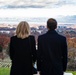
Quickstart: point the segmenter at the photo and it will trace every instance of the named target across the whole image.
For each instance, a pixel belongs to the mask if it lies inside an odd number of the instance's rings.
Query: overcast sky
[[[69,16],[76,15],[76,0],[0,0],[0,17],[4,18],[7,17],[56,17],[60,15],[61,16]]]
[[[56,7],[60,7],[66,5],[74,5],[72,6],[76,5],[76,0],[0,0],[0,7],[4,7],[5,5],[5,7],[10,5],[11,6],[24,6],[25,8],[28,7],[41,8],[45,8]]]
[[[0,0],[0,23],[9,22],[19,22],[23,20],[25,20],[29,22],[34,22],[32,23],[36,22],[39,23],[43,22],[47,22],[45,21],[49,18],[54,18],[60,23],[76,23],[76,0]]]

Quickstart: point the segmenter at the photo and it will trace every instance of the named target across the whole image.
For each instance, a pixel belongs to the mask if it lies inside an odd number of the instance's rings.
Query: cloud
[[[43,24],[41,23],[45,24],[46,24],[46,23],[48,19],[49,18],[43,17],[38,17],[34,18],[30,17],[26,17],[18,18],[20,17],[15,18],[17,17],[13,17],[9,18],[7,17],[5,18],[0,18],[0,23],[8,23],[6,22],[11,23],[19,23],[20,21],[24,21],[24,20],[30,23],[31,23],[35,24],[33,23],[38,24]],[[76,26],[76,15],[72,16],[63,16],[55,17],[56,21],[57,19],[58,25],[60,23],[71,24],[75,24]]]
[[[37,21],[35,20],[39,21],[43,21],[47,19],[44,18],[50,18],[51,17],[55,18],[60,22],[70,22],[68,21],[73,22],[75,22],[76,18],[76,0],[0,0],[0,18],[3,19],[1,18],[7,19],[8,17],[11,21],[12,19],[10,18],[16,19],[14,18],[19,18],[20,19],[21,17],[21,21],[23,17],[25,20],[26,16],[28,19],[28,17],[33,18],[39,18],[37,19],[33,19],[30,21],[34,21],[32,20]]]
[[[25,9],[26,8],[21,9],[23,8],[16,9],[18,8],[12,9],[0,9],[0,17],[4,17],[2,18],[9,17],[21,17],[19,18],[24,17],[49,17],[47,18],[52,17],[66,16],[71,16],[76,15],[76,8],[75,10],[76,6],[72,6],[74,5],[70,6],[70,9],[68,5],[66,5],[64,6],[57,8],[50,8],[52,9],[48,8],[49,9],[41,8],[31,8]],[[73,11],[73,9],[74,9],[74,10]]]
[[[76,0],[60,0],[62,1],[58,0],[0,0],[0,8],[55,8],[65,5],[69,5],[67,4],[72,5],[76,5]]]
[[[8,17],[56,17],[60,15],[63,16],[68,16],[66,15],[71,16],[76,15],[76,0],[10,0],[12,1],[8,0],[0,0],[0,17],[5,17],[3,18]]]

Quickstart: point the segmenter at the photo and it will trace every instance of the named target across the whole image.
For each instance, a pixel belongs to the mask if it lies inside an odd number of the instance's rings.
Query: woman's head
[[[18,25],[16,30],[16,34],[18,38],[22,38],[23,39],[29,36],[30,32],[30,28],[28,23],[25,21],[21,21]]]

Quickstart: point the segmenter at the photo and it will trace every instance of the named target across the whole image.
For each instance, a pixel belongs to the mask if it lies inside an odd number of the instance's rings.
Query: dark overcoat
[[[38,71],[41,71],[41,75],[63,75],[63,72],[66,71],[67,61],[67,47],[66,38],[64,36],[60,35],[55,31],[54,30],[52,31],[49,30],[46,34],[40,35],[38,38],[38,59],[37,57],[38,61],[37,63]]]
[[[13,36],[12,38],[11,36],[10,43],[10,47],[9,51],[12,64],[11,68],[10,75],[32,75],[32,64],[33,66],[32,61],[33,59],[33,62],[36,60],[36,53],[35,40],[34,36],[30,36],[26,38],[22,39],[21,38],[17,38],[17,36]],[[30,41],[29,43],[29,39],[30,37]],[[31,44],[31,48],[30,50],[30,46]]]

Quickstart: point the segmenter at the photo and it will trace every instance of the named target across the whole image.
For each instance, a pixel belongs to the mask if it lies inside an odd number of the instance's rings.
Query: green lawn
[[[9,75],[10,71],[10,68],[0,68],[0,75]]]
[[[76,71],[67,71],[67,73],[73,73],[71,74],[76,75]]]
[[[10,68],[0,68],[0,75],[9,75],[10,71]],[[76,71],[67,71],[67,73],[73,73],[73,75],[76,75]]]

